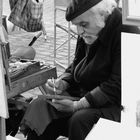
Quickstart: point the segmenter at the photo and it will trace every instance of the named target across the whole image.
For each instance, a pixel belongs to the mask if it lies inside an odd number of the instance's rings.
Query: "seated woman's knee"
[[[83,123],[81,124],[85,123],[87,123],[91,124],[89,123],[93,124],[97,123],[97,122],[99,119],[101,114],[100,113],[97,109],[84,109],[80,110],[74,113],[71,118],[70,120],[71,126],[72,124],[75,125],[79,123],[79,124]]]
[[[40,95],[30,103],[33,105],[47,104],[45,103],[47,103],[46,100],[43,95]]]

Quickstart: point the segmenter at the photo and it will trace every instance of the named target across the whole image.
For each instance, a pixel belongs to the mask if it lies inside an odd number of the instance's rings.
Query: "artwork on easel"
[[[5,70],[3,66],[3,62],[2,51],[2,46],[6,41],[7,37],[3,26],[2,23],[2,10],[3,6],[2,8],[3,1],[1,0],[0,1],[0,117],[7,118],[8,116],[8,109],[7,102],[6,89],[5,80],[4,73],[5,75],[4,71],[5,73],[4,69]]]
[[[140,26],[140,0],[122,0],[122,5],[123,19],[123,24],[134,25],[136,26]]]
[[[2,12],[3,4],[3,0],[0,0],[0,140],[6,140],[5,124],[5,118],[8,118],[9,117],[8,110],[7,99],[6,92],[5,77],[5,71],[3,63],[2,45],[6,42],[6,38],[4,30],[2,23]]]
[[[1,41],[0,43],[0,117],[7,118],[8,116],[7,102],[6,89],[5,83],[4,72],[3,62],[2,51],[1,52],[2,48],[2,44],[3,45]],[[1,36],[0,39],[1,40]]]

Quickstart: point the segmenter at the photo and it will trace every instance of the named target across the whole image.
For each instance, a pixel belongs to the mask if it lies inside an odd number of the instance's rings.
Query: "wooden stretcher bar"
[[[38,87],[45,84],[46,83],[48,79],[53,77],[56,78],[57,76],[56,71],[56,67],[48,68],[49,67],[45,67],[39,70],[39,71],[24,77],[16,80],[12,82],[11,83],[11,89],[12,90],[8,91],[7,99],[8,97],[8,99],[13,97],[17,95],[27,91],[36,87]]]

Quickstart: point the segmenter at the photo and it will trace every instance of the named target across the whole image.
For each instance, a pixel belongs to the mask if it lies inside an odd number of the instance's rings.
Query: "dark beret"
[[[103,0],[71,0],[71,1],[67,8],[66,13],[66,20],[69,21],[70,21],[77,17],[88,10],[89,9],[101,1]]]

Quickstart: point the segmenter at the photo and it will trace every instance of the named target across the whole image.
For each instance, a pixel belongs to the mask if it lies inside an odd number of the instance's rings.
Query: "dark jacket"
[[[122,17],[121,12],[117,9],[113,10],[115,11],[108,17],[105,27],[100,31],[98,39],[90,46],[87,46],[82,38],[78,37],[75,55],[74,61],[73,62],[66,71],[64,75],[68,75],[63,77],[63,79],[67,81],[71,85],[69,90],[71,95],[74,96],[78,96],[77,94],[87,97],[86,98],[92,107],[101,107],[105,106],[109,104],[114,104],[120,106],[121,104],[121,31],[126,32],[126,31],[130,32],[134,32],[138,30],[137,28],[128,26],[122,25]],[[79,92],[74,92],[74,91],[77,87],[79,88]]]

